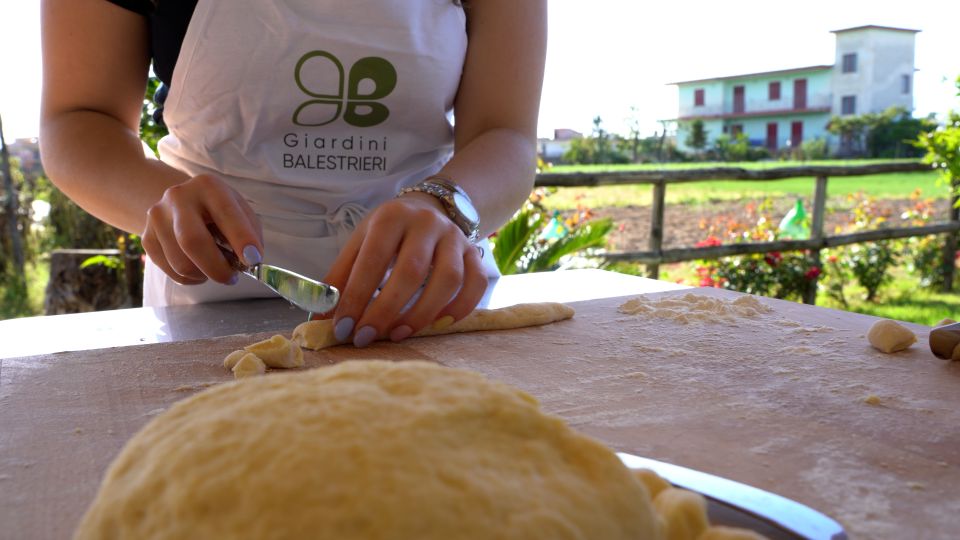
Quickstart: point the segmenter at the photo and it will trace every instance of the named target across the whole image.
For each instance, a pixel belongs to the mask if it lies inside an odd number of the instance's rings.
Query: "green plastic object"
[[[803,239],[809,238],[810,234],[809,223],[807,218],[807,214],[804,208],[802,199],[798,199],[794,207],[784,216],[779,225],[780,235],[782,238]]]
[[[559,211],[554,211],[552,218],[544,229],[540,236],[540,239],[547,240],[553,240],[565,237],[569,232],[564,224]]]

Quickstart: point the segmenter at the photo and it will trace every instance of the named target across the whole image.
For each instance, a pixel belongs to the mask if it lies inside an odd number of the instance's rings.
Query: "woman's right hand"
[[[235,284],[238,277],[218,247],[214,238],[215,230],[219,232],[246,265],[261,263],[263,250],[262,231],[256,214],[240,194],[223,180],[213,175],[201,174],[165,190],[161,199],[148,209],[146,226],[141,239],[144,250],[153,262],[176,282],[187,285],[204,283],[208,278],[224,284]]]

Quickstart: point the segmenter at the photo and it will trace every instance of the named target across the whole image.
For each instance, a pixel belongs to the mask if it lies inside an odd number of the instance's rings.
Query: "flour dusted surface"
[[[657,318],[669,319],[684,324],[694,321],[715,322],[731,322],[743,318],[755,318],[773,311],[752,296],[743,296],[733,300],[699,295],[690,293],[679,297],[674,296],[655,299],[649,299],[645,297],[637,297],[626,302],[619,307],[619,312],[630,315],[644,315]]]

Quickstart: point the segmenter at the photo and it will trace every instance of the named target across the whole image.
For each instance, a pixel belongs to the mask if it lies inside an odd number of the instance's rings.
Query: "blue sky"
[[[556,127],[590,131],[593,117],[600,115],[609,131],[624,132],[633,106],[645,134],[658,129],[657,119],[674,117],[677,109],[676,88],[667,84],[675,81],[833,63],[834,37],[830,30],[872,24],[918,29],[916,54],[915,105],[918,116],[960,107],[960,100],[954,97],[952,81],[960,72],[960,48],[956,41],[960,4],[957,0],[807,0],[803,2],[771,0],[653,2],[646,0],[548,0],[550,33],[546,76],[540,114],[540,134],[548,137]],[[0,85],[0,108],[7,138],[36,136],[40,85],[39,0],[8,1],[0,5],[0,44],[5,58]]]

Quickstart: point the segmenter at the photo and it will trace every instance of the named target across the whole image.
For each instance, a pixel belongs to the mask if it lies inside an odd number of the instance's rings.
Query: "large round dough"
[[[447,539],[655,539],[661,535],[647,490],[608,448],[568,428],[560,419],[543,414],[532,396],[474,373],[421,362],[353,361],[315,370],[245,380],[212,388],[178,403],[153,420],[130,440],[110,468],[75,537],[80,538],[226,538]]]

